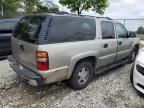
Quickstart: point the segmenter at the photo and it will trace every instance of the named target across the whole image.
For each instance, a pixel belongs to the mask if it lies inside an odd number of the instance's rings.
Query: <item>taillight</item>
[[[37,51],[36,53],[37,65],[37,69],[41,71],[45,71],[49,69],[49,64],[48,53],[43,51]]]

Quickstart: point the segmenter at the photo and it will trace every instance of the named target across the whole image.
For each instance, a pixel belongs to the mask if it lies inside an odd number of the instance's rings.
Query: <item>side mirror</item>
[[[128,35],[129,38],[135,38],[136,37],[136,33],[132,32],[131,31]]]

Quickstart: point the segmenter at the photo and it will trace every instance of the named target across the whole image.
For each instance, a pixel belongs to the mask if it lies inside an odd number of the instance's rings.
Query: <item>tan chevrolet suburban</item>
[[[112,20],[113,19],[101,17],[82,16],[67,14],[40,14],[38,15],[32,15],[23,17],[18,23],[13,33],[12,39],[12,56],[9,56],[8,59],[10,63],[11,68],[16,72],[18,76],[28,81],[30,85],[37,86],[67,80],[72,88],[78,90],[85,88],[89,84],[93,77],[93,76],[112,68],[128,62],[132,62],[134,61],[139,48],[139,39],[135,38],[136,36],[133,32],[129,33],[121,23],[117,23]]]

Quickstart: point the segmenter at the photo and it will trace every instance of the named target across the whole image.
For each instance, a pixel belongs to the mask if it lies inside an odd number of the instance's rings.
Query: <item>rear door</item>
[[[127,58],[130,54],[132,45],[133,43],[133,39],[132,41],[129,37],[128,39],[128,33],[125,27],[123,27],[125,26],[119,23],[116,23],[116,31],[118,39],[118,50],[117,57],[117,61]]]
[[[36,69],[36,56],[37,46],[38,46],[37,44],[38,34],[40,30],[42,22],[44,21],[45,17],[39,16],[34,16],[32,17],[28,16],[30,17],[25,17],[21,20],[20,21],[16,27],[16,30],[15,30],[13,35],[15,36],[12,38],[12,45],[13,49],[12,47],[13,54],[17,61],[24,65],[33,70]]]
[[[3,21],[5,22],[0,22],[0,53],[3,54],[8,52],[11,51],[11,42],[10,44],[11,40],[12,30],[13,30],[16,23],[15,21]]]
[[[105,66],[115,62],[116,58],[117,48],[117,40],[115,34],[114,30],[115,31],[114,25],[112,21],[101,21],[101,30],[102,34],[101,32],[102,36],[102,47],[100,60],[101,62],[100,61],[100,66]]]

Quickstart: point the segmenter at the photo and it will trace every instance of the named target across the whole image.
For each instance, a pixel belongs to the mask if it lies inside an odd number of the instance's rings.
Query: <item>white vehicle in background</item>
[[[144,48],[140,50],[137,57],[135,61],[135,65],[134,63],[131,69],[130,79],[136,89],[140,92],[144,94]]]

